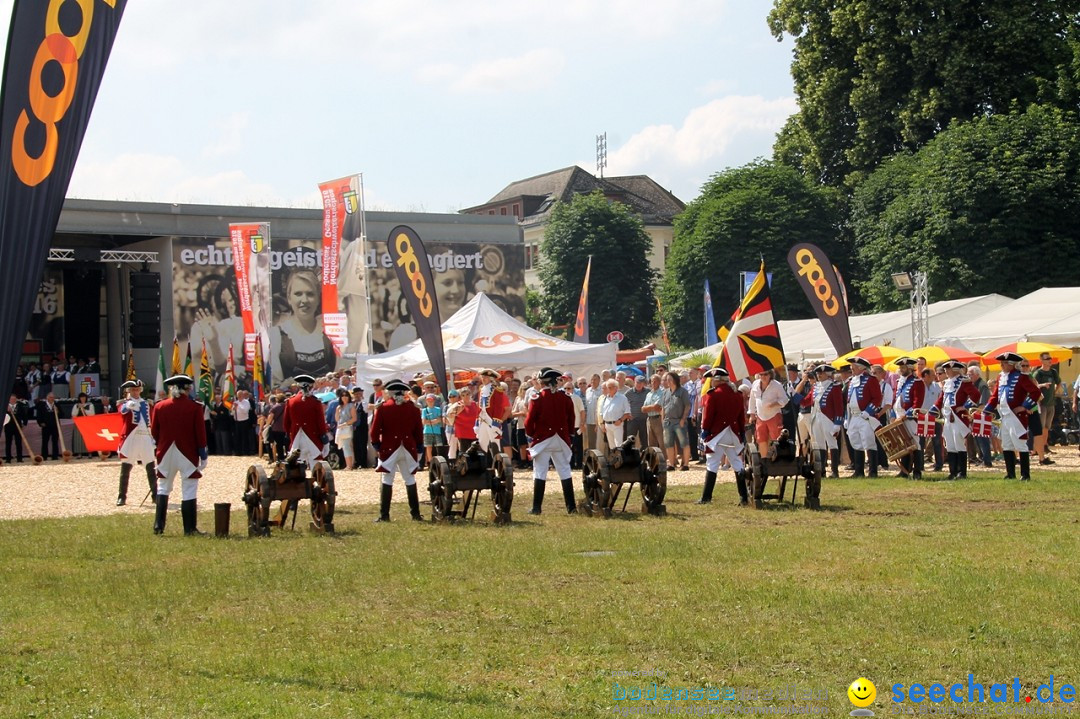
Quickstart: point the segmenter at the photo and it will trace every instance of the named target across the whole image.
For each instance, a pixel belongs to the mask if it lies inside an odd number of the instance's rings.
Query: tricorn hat
[[[410,387],[406,383],[399,379],[395,379],[388,382],[383,386],[385,390],[392,393],[405,393],[410,391]]]
[[[494,379],[498,379],[499,377],[498,373],[494,370],[489,368],[483,368],[478,371],[478,375],[489,377]]]
[[[905,356],[894,360],[893,364],[897,366],[916,366],[918,361],[914,358]]]
[[[134,388],[143,388],[143,382],[138,379],[125,381],[121,386],[120,389],[123,390]]]
[[[166,386],[181,386],[193,384],[193,380],[190,376],[183,374],[177,374],[164,380],[163,384]]]
[[[559,371],[550,367],[546,367],[541,369],[537,376],[542,382],[553,382],[558,381],[563,374]]]
[[[709,378],[716,377],[722,379],[727,379],[729,375],[728,371],[720,367],[712,367],[703,373],[703,376]]]
[[[825,363],[816,366],[813,370],[815,374],[822,373],[831,373],[836,370],[832,365]]]
[[[1023,361],[1023,357],[1015,352],[1005,352],[996,356],[995,359],[1001,362],[1008,362],[1013,364],[1017,364]]]
[[[962,370],[966,369],[964,363],[957,360],[948,360],[943,362],[941,366],[947,369],[957,369]]]
[[[315,383],[315,378],[310,375],[302,374],[294,377],[295,383],[302,385],[311,385]]]
[[[868,370],[872,365],[870,361],[866,359],[861,357],[855,356],[850,359],[849,362],[852,365],[857,365],[862,367]]]

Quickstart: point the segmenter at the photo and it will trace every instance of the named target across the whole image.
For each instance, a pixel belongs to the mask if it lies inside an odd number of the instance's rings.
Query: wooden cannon
[[[478,442],[473,442],[468,448],[460,452],[453,461],[437,455],[433,457],[429,469],[429,492],[432,508],[432,522],[438,522],[458,518],[475,519],[480,492],[486,490],[490,491],[492,504],[491,519],[496,524],[510,523],[514,484],[511,459],[494,442],[484,451]],[[454,509],[454,504],[460,504],[460,509]]]
[[[621,492],[627,488],[621,511],[625,512],[635,482],[639,484],[642,498],[642,513],[660,516],[667,512],[663,501],[666,494],[667,472],[666,461],[662,451],[656,447],[637,448],[637,436],[632,436],[605,456],[597,450],[587,450],[583,462],[583,485],[586,497],[579,508],[590,517],[596,514],[606,517],[610,517]]]
[[[752,428],[748,428],[746,433],[748,485],[748,492],[755,508],[763,508],[765,500],[784,501],[788,482],[792,480],[791,504],[795,503],[799,476],[806,478],[804,506],[814,509],[820,508],[819,500],[820,484],[825,470],[824,466],[817,467],[799,449],[795,441],[790,438],[786,429],[781,432],[780,439],[770,442],[768,455],[762,458]],[[764,494],[769,477],[778,478],[779,484],[776,493]]]
[[[316,460],[309,477],[307,463],[298,459],[299,452],[295,450],[284,459],[276,462],[269,477],[263,467],[258,465],[250,466],[245,476],[243,500],[247,508],[249,536],[270,536],[270,526],[284,527],[292,513],[292,529],[295,525],[299,499],[310,499],[311,528],[320,532],[334,532],[333,522],[336,494],[333,472],[328,463]],[[270,507],[273,501],[281,501],[277,516],[270,519]]]

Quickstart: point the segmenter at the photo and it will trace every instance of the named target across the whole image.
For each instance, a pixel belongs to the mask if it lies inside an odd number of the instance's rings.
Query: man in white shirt
[[[237,394],[237,398],[233,408],[236,435],[235,440],[238,454],[242,456],[254,454],[254,421],[252,404],[249,398],[251,394],[241,389]]]
[[[619,387],[616,380],[609,380],[604,383],[605,396],[599,406],[599,416],[609,452],[623,443],[625,424],[632,416],[629,403],[625,396],[618,391]]]
[[[755,425],[755,433],[760,453],[763,457],[767,455],[770,441],[778,440],[783,427],[781,411],[788,402],[789,398],[782,384],[776,380],[771,369],[758,373],[751,389],[748,411],[751,420]]]
[[[597,427],[597,408],[598,402],[603,393],[600,383],[600,376],[594,373],[590,378],[590,382],[585,392],[586,415],[584,437],[584,450],[593,449],[598,447],[596,431]]]
[[[582,468],[583,452],[583,436],[586,412],[584,400],[575,392],[573,379],[564,375],[565,382],[564,389],[571,399],[574,406],[575,425],[572,431],[571,437],[572,441],[571,446],[571,469],[578,469]]]

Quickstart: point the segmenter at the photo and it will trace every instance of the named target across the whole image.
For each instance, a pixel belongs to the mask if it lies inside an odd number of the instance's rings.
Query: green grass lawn
[[[613,708],[644,703],[613,700],[613,681],[626,686],[650,681],[612,678],[612,671],[655,670],[665,686],[828,690],[830,715],[847,715],[846,685],[861,675],[878,684],[877,714],[887,713],[889,685],[962,681],[970,673],[987,685],[1019,677],[1029,693],[1054,674],[1057,684],[1078,682],[1080,610],[1080,475],[1037,473],[1035,481],[906,482],[898,479],[825,481],[822,512],[776,507],[760,511],[737,508],[733,486],[722,486],[712,507],[696,507],[697,488],[677,488],[668,496],[669,517],[593,519],[563,515],[557,484],[550,489],[542,519],[528,516],[529,496],[519,496],[513,526],[499,529],[484,521],[437,526],[406,521],[407,509],[396,504],[391,525],[374,525],[372,506],[338,512],[336,537],[281,531],[270,539],[248,540],[235,512],[232,539],[183,538],[174,513],[166,537],[152,537],[150,516],[0,522],[0,716],[249,717],[261,716],[572,717],[612,715]],[[204,511],[200,526],[212,529],[212,515]]]

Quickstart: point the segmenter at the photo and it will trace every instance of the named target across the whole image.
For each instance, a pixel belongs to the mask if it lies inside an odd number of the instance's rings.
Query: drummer
[[[943,390],[934,409],[943,416],[943,435],[949,469],[949,480],[967,477],[967,462],[966,439],[970,432],[970,424],[969,410],[977,407],[981,398],[979,392],[967,377],[965,364],[954,359],[941,364],[947,373],[947,378],[943,384]]]
[[[922,407],[926,389],[925,384],[915,371],[918,361],[910,357],[902,357],[895,360],[899,375],[893,407],[896,416],[905,420],[904,425],[919,448],[913,453],[900,458],[901,471],[900,476],[906,478],[921,479],[924,465],[923,452],[918,442],[916,414]]]
[[[802,406],[810,408],[810,443],[816,465],[820,467],[820,475],[824,476],[826,464],[826,452],[832,463],[832,477],[838,477],[838,469],[840,460],[838,437],[843,428],[844,416],[844,404],[841,384],[834,380],[834,368],[828,364],[821,364],[814,369],[815,381],[811,390],[802,401]]]

